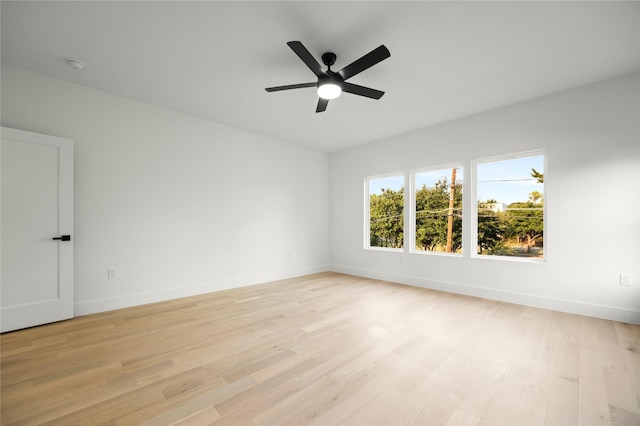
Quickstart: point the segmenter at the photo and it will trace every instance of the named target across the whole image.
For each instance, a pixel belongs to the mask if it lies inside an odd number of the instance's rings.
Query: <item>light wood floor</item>
[[[439,425],[527,425],[640,425],[640,327],[614,322],[331,273],[322,274],[98,314],[1,335],[1,424],[218,425],[283,425],[306,424],[331,425]]]

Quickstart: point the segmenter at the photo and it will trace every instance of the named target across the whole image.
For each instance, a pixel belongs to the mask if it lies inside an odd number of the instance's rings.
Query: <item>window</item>
[[[541,153],[535,155],[527,155],[503,157],[492,161],[476,161],[476,191],[477,203],[475,210],[475,243],[478,256],[507,256],[515,258],[544,259],[544,189],[545,155]]]
[[[369,209],[365,209],[367,216],[365,222],[368,229],[364,232],[368,237],[364,247],[374,248],[402,249],[404,244],[404,191],[405,177],[401,174],[381,177],[369,178],[365,179],[367,200],[366,205]]]
[[[462,253],[462,192],[463,170],[461,166],[455,165],[450,167],[428,170],[417,171],[413,175],[414,200],[415,214],[413,223],[415,224],[415,244],[413,248],[416,252]]]

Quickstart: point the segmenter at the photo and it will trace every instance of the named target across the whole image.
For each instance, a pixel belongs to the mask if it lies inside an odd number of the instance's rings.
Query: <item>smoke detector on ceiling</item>
[[[85,68],[85,64],[81,61],[74,59],[67,59],[67,63],[73,68],[77,70],[82,70]]]

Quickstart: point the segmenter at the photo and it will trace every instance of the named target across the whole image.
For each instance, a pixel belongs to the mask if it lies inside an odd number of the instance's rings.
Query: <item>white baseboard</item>
[[[408,276],[336,265],[331,265],[330,270],[334,272],[393,282],[431,289],[500,301],[569,313],[617,321],[625,323],[640,325],[640,312],[627,309],[570,300],[554,298],[532,294],[522,293],[443,281],[431,280],[413,276]]]
[[[150,292],[129,294],[111,298],[77,302],[74,306],[74,316],[80,316],[163,301],[196,295],[243,287],[307,275],[329,271],[329,267],[325,265],[298,269],[244,277],[228,280],[205,283],[183,287],[179,287]]]
[[[79,302],[75,304],[75,316],[85,315],[185,297],[237,288],[329,271],[398,283],[459,294],[484,298],[535,307],[640,325],[640,312],[614,307],[524,293],[513,292],[451,282],[424,279],[419,277],[334,265],[319,266],[219,281],[142,293],[129,294],[113,298]]]

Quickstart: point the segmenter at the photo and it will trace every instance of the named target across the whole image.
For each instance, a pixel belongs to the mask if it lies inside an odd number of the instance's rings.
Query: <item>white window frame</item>
[[[469,220],[471,233],[470,238],[469,251],[471,258],[510,262],[519,262],[539,264],[548,262],[549,255],[547,227],[548,229],[547,198],[548,166],[548,158],[546,149],[535,150],[508,154],[473,160],[471,161],[470,174],[471,211]],[[511,160],[534,156],[543,156],[544,160],[544,173],[543,193],[544,197],[543,214],[543,231],[545,239],[544,254],[543,259],[517,257],[513,256],[485,255],[481,255],[477,253],[478,236],[477,232],[478,226],[478,208],[477,171],[478,165],[483,164]]]
[[[364,178],[364,216],[363,241],[365,250],[384,251],[400,253],[405,252],[407,245],[407,207],[408,203],[407,198],[407,180],[408,180],[406,172],[395,172],[378,175],[370,176]],[[370,180],[380,179],[389,177],[403,177],[403,186],[405,190],[404,192],[403,207],[404,224],[403,231],[403,248],[398,248],[382,247],[370,246],[370,197],[369,184]]]
[[[465,253],[467,249],[465,243],[466,208],[465,191],[465,179],[466,168],[463,162],[456,162],[442,165],[432,166],[415,169],[411,169],[409,174],[410,178],[410,197],[409,218],[409,233],[407,234],[410,239],[409,252],[413,254],[426,255],[445,256],[462,257]],[[416,174],[438,170],[452,169],[453,168],[462,169],[463,195],[463,199],[462,226],[463,230],[462,235],[462,253],[452,253],[418,250],[416,246],[416,178]],[[405,238],[405,247],[407,246]]]

